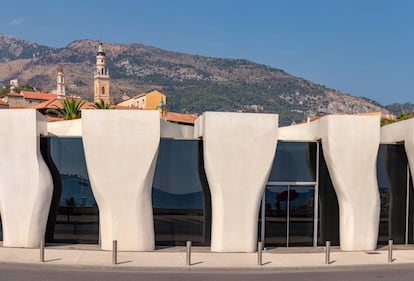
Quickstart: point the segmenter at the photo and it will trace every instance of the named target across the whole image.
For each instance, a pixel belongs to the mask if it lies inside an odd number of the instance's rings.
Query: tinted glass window
[[[4,240],[3,239],[2,224],[1,219],[1,215],[0,218],[0,241]]]
[[[272,182],[274,181],[313,182],[315,181],[316,161],[316,143],[312,142],[290,142],[278,141],[276,152],[270,176],[268,180]]]
[[[210,195],[204,172],[202,156],[202,142],[197,140],[183,140],[161,139],[153,186],[152,195],[156,245],[183,245],[187,240],[191,240],[196,245],[209,245],[210,241],[211,208]]]
[[[325,241],[331,241],[331,245],[339,246],[339,209],[338,202],[335,190],[332,182],[330,176],[323,154],[323,147],[324,146],[320,145],[319,156],[319,194],[318,198],[319,202],[318,227],[318,245],[325,245]]]
[[[43,156],[52,174],[54,185],[54,191],[51,205],[46,233],[47,242],[98,243],[99,235],[99,213],[97,205],[90,186],[83,149],[83,144],[81,138],[63,138],[52,137],[48,138],[42,138],[41,147]]]
[[[379,150],[377,164],[377,174],[381,203],[380,222],[378,244],[386,244],[389,239],[393,239],[395,244],[402,244],[406,242],[406,230],[407,190],[407,166],[408,162],[403,144],[381,144]],[[412,212],[409,212],[409,227],[412,226],[413,217]],[[413,192],[410,192],[410,205],[412,205]],[[408,237],[412,240],[412,234]]]

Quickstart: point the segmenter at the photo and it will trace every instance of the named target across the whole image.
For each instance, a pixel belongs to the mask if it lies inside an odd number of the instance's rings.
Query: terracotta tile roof
[[[59,99],[58,100],[56,96],[52,99],[29,107],[27,108],[40,109],[38,110],[45,109],[62,109],[63,107],[63,101]],[[91,109],[95,108],[94,103],[85,101],[81,108],[82,109]]]
[[[63,121],[64,119],[59,117],[49,116],[51,115],[46,115],[46,118],[48,122],[59,121]]]
[[[194,114],[188,114],[173,112],[167,112],[166,117],[166,121],[182,123],[187,124],[194,124],[194,123],[198,116]]]
[[[7,103],[1,100],[0,101],[0,105],[9,105]]]
[[[51,105],[57,100],[56,96],[54,99],[48,100],[41,103],[36,104],[31,106],[29,106],[29,108],[38,109],[56,108]]]
[[[55,94],[50,93],[34,92],[22,91],[21,94],[23,94],[24,98],[27,99],[47,100],[50,100],[55,98],[58,96]]]
[[[57,97],[57,94],[38,92],[23,91],[20,93],[10,92],[10,93],[6,95],[9,97],[23,97],[26,99],[46,100],[49,100]]]
[[[9,106],[9,109],[27,109],[27,107],[23,106]]]
[[[10,93],[6,95],[9,97],[22,97],[24,96],[19,93],[11,92]]]
[[[47,115],[46,116],[46,121],[49,122],[59,121],[63,121],[66,120],[60,117],[58,117]]]

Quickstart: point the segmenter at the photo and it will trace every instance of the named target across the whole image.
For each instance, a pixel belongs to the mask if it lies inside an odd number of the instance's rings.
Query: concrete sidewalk
[[[295,269],[308,269],[324,267],[362,266],[367,265],[388,265],[388,252],[386,248],[374,251],[360,252],[343,252],[334,247],[331,253],[329,266],[325,264],[325,254],[323,248],[281,248],[263,251],[262,267],[257,265],[257,253],[211,253],[208,248],[198,247],[192,247],[191,266],[186,266],[186,247],[178,247],[159,249],[153,252],[118,252],[118,265],[112,265],[112,252],[99,250],[96,245],[66,245],[64,246],[47,246],[45,250],[45,262],[40,263],[40,249],[14,248],[0,247],[0,263],[41,264],[48,266],[58,265],[63,266],[92,267],[114,267],[126,269],[159,270],[192,270],[215,269],[227,270],[234,269],[254,270]],[[397,247],[393,252],[393,264],[414,263],[414,246]]]

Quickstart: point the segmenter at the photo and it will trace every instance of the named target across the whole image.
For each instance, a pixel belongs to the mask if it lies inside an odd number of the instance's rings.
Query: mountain
[[[404,112],[410,113],[414,112],[414,104],[412,103],[402,103],[404,104],[398,103],[394,103],[386,106],[384,107],[388,110],[393,114],[396,115],[402,114],[400,113]]]
[[[104,43],[111,79],[111,95],[116,103],[120,101],[124,95],[133,96],[152,89],[158,89],[166,94],[168,110],[177,112],[200,113],[206,111],[267,112],[280,113],[280,124],[284,125],[303,120],[310,116],[337,113],[356,113],[380,111],[386,114],[391,113],[379,104],[367,99],[354,97],[298,77],[289,74],[282,70],[243,59],[228,59],[178,53],[140,44],[126,44]],[[67,93],[81,96],[89,100],[93,100],[93,73],[98,42],[91,40],[77,40],[62,48],[51,48],[22,40],[12,36],[0,34],[0,82],[6,85],[10,79],[19,79],[20,83],[27,83],[45,91],[50,91],[55,88],[57,68],[61,65],[64,69]]]
[[[24,59],[38,57],[42,56],[54,50],[53,49],[45,46],[39,45],[35,43],[29,41],[23,40],[13,36],[2,34],[0,34],[0,62],[6,62],[17,59]]]

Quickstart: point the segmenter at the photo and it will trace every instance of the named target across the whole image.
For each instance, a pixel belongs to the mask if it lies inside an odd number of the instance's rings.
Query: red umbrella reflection
[[[300,194],[293,189],[289,191],[291,192],[285,191],[284,191],[280,193],[276,196],[276,200],[279,201],[287,201],[288,199],[288,194],[289,196],[289,201],[292,201],[298,198]]]

